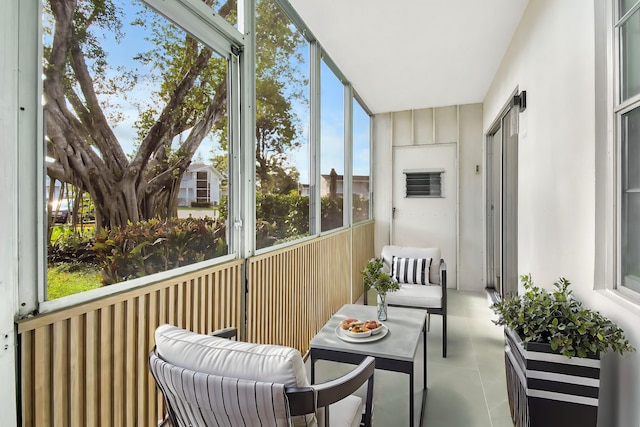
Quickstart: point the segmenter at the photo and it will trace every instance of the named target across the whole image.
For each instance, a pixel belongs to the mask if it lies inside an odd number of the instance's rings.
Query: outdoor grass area
[[[48,294],[48,299],[51,300],[97,288],[102,286],[99,269],[92,265],[77,263],[60,263],[49,267],[47,272]]]

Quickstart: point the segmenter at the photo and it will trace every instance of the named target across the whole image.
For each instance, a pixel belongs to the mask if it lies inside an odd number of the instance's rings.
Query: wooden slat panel
[[[175,279],[153,284],[77,306],[17,322],[20,339],[22,415],[23,426],[157,426],[157,421],[162,418],[162,401],[147,367],[147,356],[153,345],[155,328],[162,323],[172,323],[184,327],[187,323],[202,332],[227,326],[239,326],[243,317],[241,313],[244,286],[240,281],[244,260],[238,260],[226,264],[213,267]]]
[[[351,298],[352,302],[356,302],[364,292],[364,284],[360,273],[368,261],[376,255],[374,251],[374,221],[361,223],[353,227],[352,232],[352,282],[353,284]]]
[[[137,380],[136,386],[138,407],[137,418],[137,425],[145,426],[150,424],[147,423],[148,407],[149,398],[145,380],[147,375],[147,368],[145,363],[141,363],[140,359],[138,359],[137,368],[135,375]],[[148,338],[147,333],[149,320],[148,317],[148,295],[143,295],[137,298],[137,312],[138,316],[137,333],[137,349],[143,349],[148,348]]]
[[[137,365],[143,357],[144,349],[138,349],[137,344],[137,334],[138,330],[137,323],[137,315],[136,298],[132,298],[124,302],[126,314],[126,328],[124,331],[126,341],[126,347],[124,355],[125,369],[127,373],[125,387],[125,400],[127,403],[125,417],[127,427],[136,425],[136,415],[139,410],[136,389],[136,385],[137,379],[135,374],[137,371]]]
[[[113,387],[114,373],[113,364],[114,358],[113,345],[114,335],[112,319],[112,307],[106,307],[99,311],[99,358],[99,375],[100,377],[99,400],[100,421],[101,425],[113,425]]]
[[[125,425],[126,403],[124,393],[118,391],[125,389],[126,384],[125,380],[126,376],[125,361],[126,338],[125,305],[124,301],[113,306],[113,355],[122,355],[122,357],[113,357],[113,425]]]
[[[85,360],[85,327],[84,316],[78,316],[69,319],[69,371],[70,383],[69,387],[70,391],[69,398],[71,411],[70,412],[70,425],[76,427],[80,427],[85,425],[85,400],[86,396],[84,386],[85,385],[86,371],[84,368]]]
[[[294,347],[304,353],[308,350],[309,341],[324,324],[342,305],[351,302],[352,261],[350,256],[351,250],[351,230],[345,230],[255,257],[249,260],[249,292],[247,296],[247,341],[281,344]]]
[[[56,377],[69,378],[69,350],[68,321],[56,322],[53,326],[53,340],[52,344],[53,348],[53,374]],[[70,410],[69,407],[70,402],[69,398],[70,384],[66,381],[61,381],[57,386],[52,388],[53,396],[53,407],[55,410],[53,413],[53,425],[56,427],[66,427],[70,424],[69,415]]]
[[[99,328],[98,311],[91,311],[86,314],[85,319],[86,328],[85,343],[85,382],[84,387],[85,393],[86,417],[85,424],[88,426],[97,426],[99,421],[99,406],[100,397],[98,393],[99,379],[99,356],[100,354],[98,346],[99,340]]]
[[[35,408],[35,425],[51,425],[52,421],[51,417],[52,405],[51,399],[52,393],[52,373],[51,358],[52,354],[51,349],[51,327],[50,325],[45,328],[41,328],[35,331],[34,338],[34,346],[33,350],[34,354],[34,368]]]
[[[35,353],[34,348],[34,331],[28,331],[20,336],[21,360],[21,383],[23,390],[31,391],[35,390],[34,373],[35,375],[34,362]],[[27,426],[35,425],[34,414],[35,416],[35,400],[34,402],[35,393],[28,393],[22,392],[22,414],[23,424]]]

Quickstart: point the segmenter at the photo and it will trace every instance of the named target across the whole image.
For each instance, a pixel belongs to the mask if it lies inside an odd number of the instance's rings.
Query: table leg
[[[427,390],[427,341],[426,328],[423,328],[423,389]]]
[[[410,375],[409,380],[409,406],[410,422],[409,426],[414,427],[414,399],[415,399],[413,387],[414,387],[414,385],[413,368],[412,371],[409,375]]]

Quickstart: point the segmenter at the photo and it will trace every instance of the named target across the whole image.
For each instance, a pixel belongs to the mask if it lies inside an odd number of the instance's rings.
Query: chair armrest
[[[324,383],[301,388],[287,388],[286,391],[290,406],[291,416],[301,415],[313,412],[318,408],[325,407],[343,399],[352,394],[357,390],[368,380],[367,402],[366,403],[368,412],[370,415],[370,406],[372,401],[373,381],[373,376],[375,368],[375,358],[368,356],[352,371],[338,378]]]
[[[447,268],[445,260],[442,257],[440,264],[440,283],[443,287],[444,290],[446,287],[446,274]]]
[[[218,329],[208,334],[212,336],[230,339],[235,338],[237,338],[237,328],[233,327],[226,327],[228,328]]]

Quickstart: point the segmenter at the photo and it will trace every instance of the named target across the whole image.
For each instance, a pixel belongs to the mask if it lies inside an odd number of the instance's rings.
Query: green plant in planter
[[[596,311],[584,308],[580,302],[573,298],[569,289],[570,282],[562,277],[554,285],[556,289],[551,293],[534,285],[531,275],[522,275],[521,280],[524,285],[525,291],[523,295],[514,295],[495,303],[491,307],[498,316],[496,324],[506,326],[517,333],[524,342],[547,343],[554,350],[568,357],[587,357],[589,353],[605,352],[610,349],[621,354],[635,350],[626,338],[623,331],[614,323]]]
[[[378,320],[387,320],[387,312],[386,293],[398,290],[399,286],[398,282],[390,277],[383,269],[383,258],[372,258],[361,272],[363,278],[366,291],[373,289],[377,292],[377,314]]]
[[[374,289],[378,294],[384,296],[387,292],[399,290],[399,286],[398,282],[392,279],[383,269],[383,258],[372,258],[367,263],[365,267],[361,272],[364,280],[364,285],[366,290]]]

